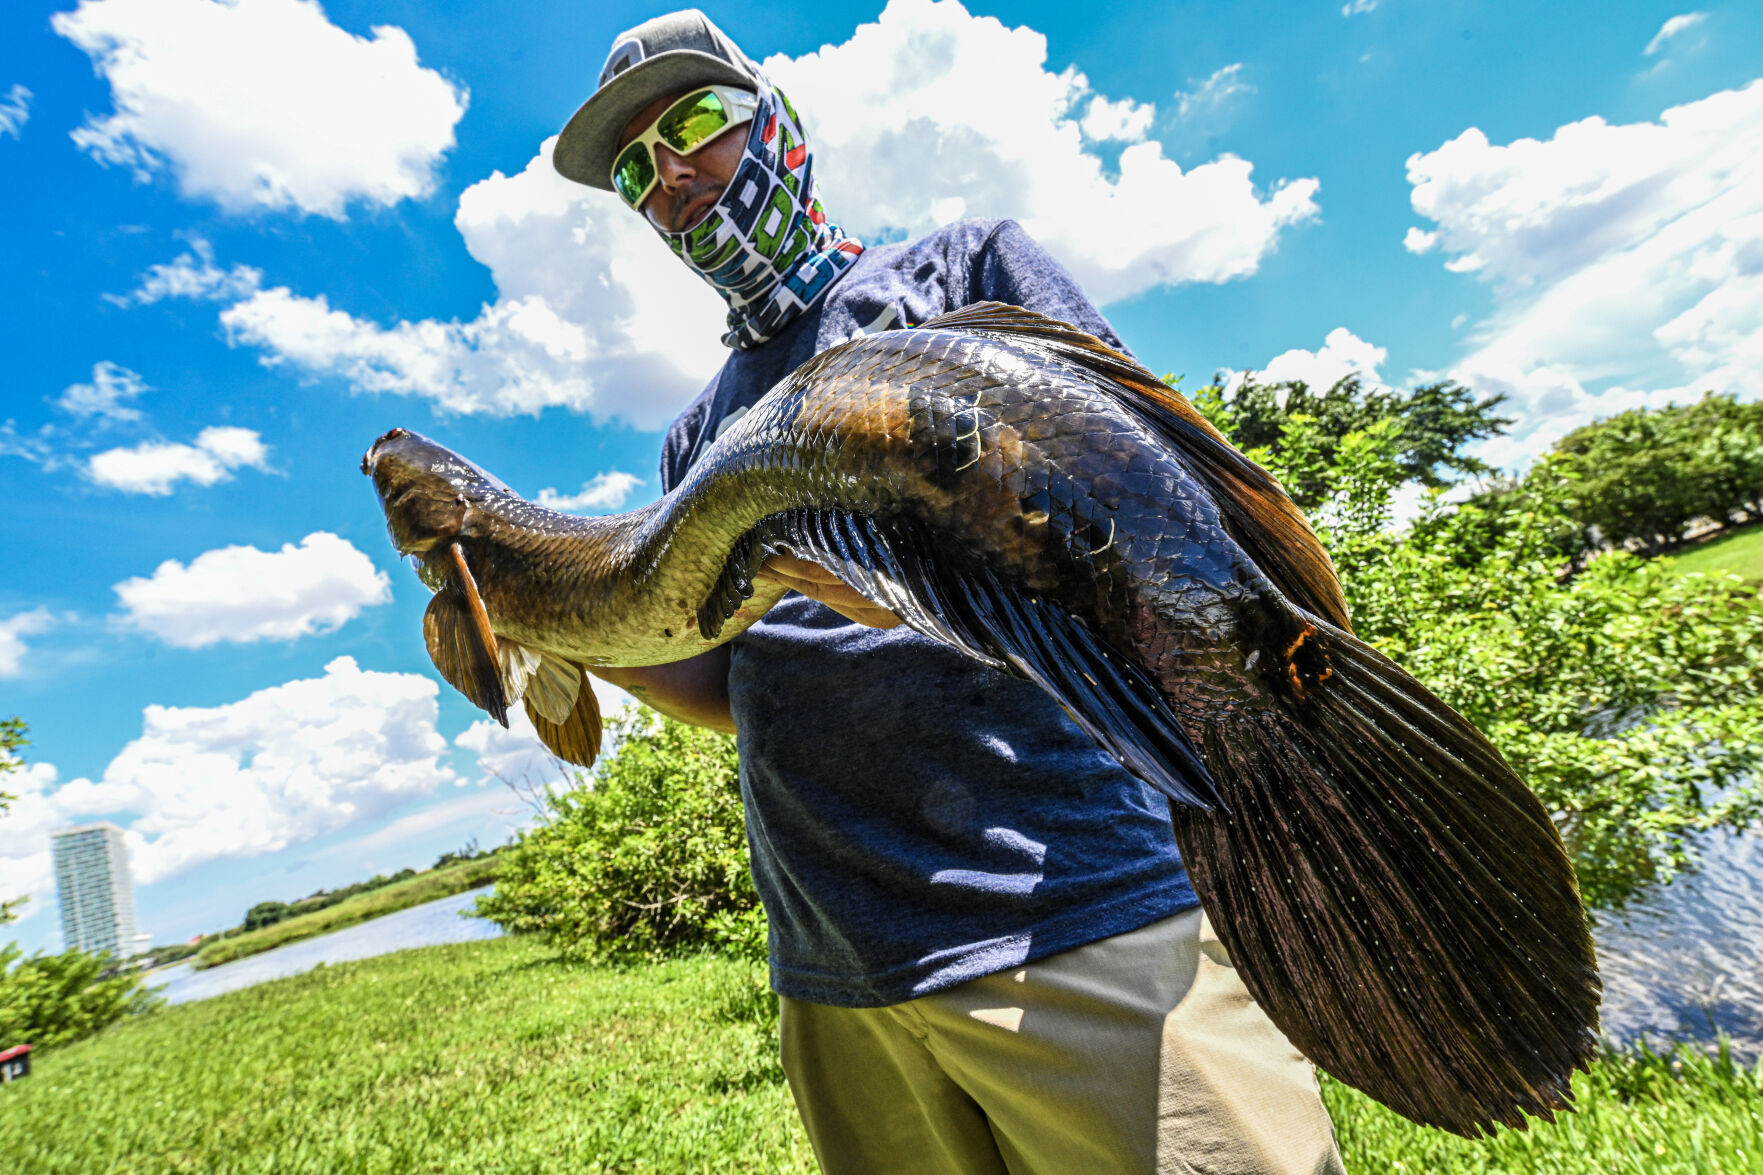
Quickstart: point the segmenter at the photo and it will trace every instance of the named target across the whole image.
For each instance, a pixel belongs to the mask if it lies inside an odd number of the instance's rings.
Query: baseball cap
[[[750,90],[757,89],[756,67],[708,17],[694,8],[657,17],[618,35],[603,67],[595,93],[574,113],[559,137],[552,156],[555,169],[566,178],[603,190],[612,190],[610,171],[622,133],[635,113],[662,97],[701,85],[720,84]]]

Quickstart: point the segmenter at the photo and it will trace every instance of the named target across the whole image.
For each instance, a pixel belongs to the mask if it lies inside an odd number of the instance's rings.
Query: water
[[[1752,1062],[1763,1054],[1763,837],[1716,834],[1704,842],[1704,868],[1655,891],[1620,917],[1602,916],[1596,934],[1605,989],[1602,1019],[1606,1035],[1627,1044],[1644,1035],[1656,1044],[1671,1040],[1710,1040],[1722,1032],[1734,1038],[1735,1053]]]
[[[300,941],[199,972],[185,962],[158,972],[148,980],[172,1004],[204,999],[270,980],[300,974],[322,963],[329,964],[375,956],[403,949],[497,937],[505,932],[494,922],[460,915],[485,889],[456,894],[391,914],[358,925]]]
[[[1658,1044],[1673,1040],[1711,1040],[1719,1032],[1733,1037],[1737,1054],[1751,1061],[1763,1055],[1763,837],[1718,834],[1705,841],[1703,869],[1656,890],[1619,917],[1601,916],[1596,934],[1606,995],[1601,1013],[1605,1035],[1622,1044],[1644,1037]],[[152,979],[172,1004],[201,999],[330,964],[409,948],[498,937],[502,928],[485,920],[460,916],[481,891],[470,891],[203,971],[181,964],[161,971]]]

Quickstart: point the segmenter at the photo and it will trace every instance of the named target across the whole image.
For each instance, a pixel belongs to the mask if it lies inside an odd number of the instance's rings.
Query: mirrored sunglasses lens
[[[633,143],[620,154],[614,164],[612,175],[613,184],[623,198],[634,207],[640,204],[655,176],[655,172],[649,150],[643,143]]]
[[[682,153],[689,153],[726,127],[729,122],[729,114],[722,102],[712,90],[688,98],[670,109],[656,122],[657,133],[671,148]]]

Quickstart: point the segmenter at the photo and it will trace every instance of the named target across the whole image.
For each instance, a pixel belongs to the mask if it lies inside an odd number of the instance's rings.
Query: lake
[[[207,998],[270,980],[299,974],[316,966],[365,958],[404,949],[497,937],[505,932],[491,921],[461,915],[486,889],[481,888],[449,896],[330,933],[300,941],[198,972],[187,961],[157,972],[148,979],[170,1003],[177,1004]]]
[[[1705,869],[1658,889],[1619,918],[1601,916],[1596,933],[1606,992],[1602,1015],[1605,1033],[1616,1041],[1687,1039],[1706,1040],[1723,1031],[1734,1038],[1736,1051],[1749,1061],[1763,1054],[1763,838],[1717,834],[1704,841]],[[187,963],[164,969],[150,979],[173,1004],[197,1000],[329,964],[417,947],[495,937],[504,932],[493,923],[460,915],[483,890],[458,894],[361,924],[203,971],[193,971]]]

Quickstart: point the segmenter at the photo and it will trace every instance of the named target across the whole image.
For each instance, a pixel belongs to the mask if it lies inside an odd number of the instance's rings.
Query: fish
[[[446,447],[401,428],[385,433],[364,456],[395,544],[434,592],[423,622],[429,653],[445,680],[502,723],[519,701],[545,744],[565,761],[592,764],[601,727],[587,669],[665,664],[702,653],[742,633],[785,593],[760,567],[775,552],[811,559],[919,632],[1041,688],[1128,771],[1168,796],[1174,833],[1196,892],[1253,998],[1295,1046],[1320,1068],[1414,1121],[1472,1138],[1572,1109],[1571,1075],[1596,1055],[1601,982],[1573,867],[1549,813],[1481,732],[1354,632],[1336,572],[1317,536],[1275,478],[1235,449],[1187,400],[1134,361],[1077,328],[1018,307],[984,302],[911,326],[827,348],[765,393],[660,500],[630,512],[584,518],[542,509]]]

